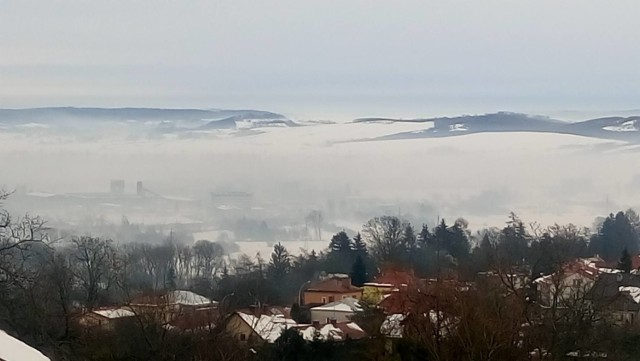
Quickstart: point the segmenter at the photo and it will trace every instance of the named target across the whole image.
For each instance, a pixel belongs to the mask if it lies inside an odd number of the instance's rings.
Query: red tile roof
[[[385,271],[379,276],[374,279],[370,284],[388,284],[392,286],[398,286],[407,285],[415,283],[419,279],[411,272],[395,270],[388,270],[390,271]]]
[[[312,284],[304,291],[307,292],[321,292],[344,293],[348,293],[361,291],[362,289],[358,287],[352,286],[350,278],[330,278],[325,280]]]

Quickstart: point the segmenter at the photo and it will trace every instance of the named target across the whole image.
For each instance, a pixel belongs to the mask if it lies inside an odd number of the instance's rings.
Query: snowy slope
[[[19,340],[9,335],[0,329],[0,360],[11,361],[49,361],[50,359],[37,350],[31,347]]]

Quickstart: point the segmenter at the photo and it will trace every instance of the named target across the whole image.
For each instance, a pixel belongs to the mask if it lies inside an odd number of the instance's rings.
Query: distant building
[[[116,195],[123,195],[125,190],[125,181],[120,179],[112,179],[110,183],[110,190],[111,194]]]
[[[253,194],[246,192],[211,192],[211,200],[213,208],[219,211],[233,211],[250,209],[252,205],[253,201]]]
[[[125,320],[135,317],[135,313],[128,307],[107,307],[93,310],[85,313],[78,319],[78,323],[82,326],[87,327],[96,327],[107,330],[113,330],[115,326]]]
[[[173,317],[164,327],[168,330],[178,332],[196,333],[197,332],[210,332],[215,328],[219,321],[220,317],[219,310],[213,307],[209,307],[205,308],[199,308],[192,311],[176,314]]]
[[[611,315],[613,322],[619,325],[637,325],[640,321],[640,275],[621,273],[604,273],[599,276],[585,298],[590,301],[595,308]]]
[[[217,308],[218,303],[205,297],[190,291],[182,290],[176,290],[162,293],[158,293],[144,294],[134,298],[129,304],[132,310],[138,313],[149,315],[153,315],[157,318],[165,322],[169,322],[179,315],[193,314],[204,309],[213,309]]]
[[[308,305],[322,305],[347,298],[362,299],[363,289],[352,285],[351,282],[351,278],[347,276],[334,276],[311,284],[304,292],[303,304]]]
[[[257,312],[239,311],[232,314],[227,320],[225,328],[226,332],[237,340],[251,344],[258,344],[266,342],[272,343],[279,338],[283,331],[287,329],[292,328],[297,325],[296,321],[287,317],[283,314],[275,312]]]
[[[334,321],[325,323],[315,322],[312,324],[297,324],[294,320],[279,312],[264,312],[238,311],[233,314],[227,319],[225,331],[234,338],[250,345],[275,342],[285,330],[292,329],[297,331],[307,341],[319,340],[328,341],[340,341],[360,339],[366,337],[366,333],[354,322],[338,322]]]
[[[405,289],[409,286],[416,286],[424,281],[415,276],[413,270],[401,270],[393,268],[388,268],[383,270],[381,275],[377,277],[373,280],[364,284],[364,299],[376,303],[382,300],[387,295],[393,292]]]
[[[363,311],[358,300],[354,298],[349,297],[334,302],[319,306],[313,307],[310,310],[312,321],[326,322],[328,323],[332,321],[342,322],[346,322],[350,321],[352,316],[354,316],[356,312]]]
[[[608,268],[597,267],[601,264],[591,259],[578,259],[564,265],[560,270],[552,274],[546,275],[538,278],[533,281],[537,287],[539,303],[546,306],[557,305],[561,307],[566,303],[570,303],[584,297],[589,292],[599,276],[604,273],[617,273],[621,271]]]

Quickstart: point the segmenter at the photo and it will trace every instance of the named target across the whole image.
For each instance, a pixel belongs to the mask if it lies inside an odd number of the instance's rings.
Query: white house
[[[316,307],[310,309],[312,322],[313,321],[325,322],[333,320],[337,322],[348,322],[355,313],[362,310],[358,300],[354,298],[349,297],[344,299]]]

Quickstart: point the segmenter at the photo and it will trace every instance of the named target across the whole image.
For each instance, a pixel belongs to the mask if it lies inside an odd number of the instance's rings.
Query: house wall
[[[384,295],[392,292],[393,288],[391,287],[368,286],[365,285],[363,291],[363,299],[372,302],[377,303],[382,300]]]
[[[595,281],[578,273],[567,274],[563,279],[559,281],[551,279],[550,283],[546,283],[539,285],[539,289],[542,301],[549,305],[553,303],[556,292],[558,297],[557,301],[560,303],[577,299],[583,297],[592,287]],[[559,290],[555,290],[557,286]]]
[[[304,294],[303,304],[324,304],[332,302],[337,301],[350,297],[357,299],[362,299],[362,291],[357,291],[341,293],[330,292],[310,291],[305,291]]]
[[[106,330],[110,330],[114,327],[114,323],[116,320],[109,319],[105,317],[100,316],[93,313],[88,313],[78,318],[78,322],[81,326],[88,327],[99,327]]]
[[[233,314],[227,321],[225,328],[226,332],[237,340],[246,342],[250,343],[254,343],[263,342],[259,335],[239,316],[237,314]]]
[[[347,322],[351,320],[350,317],[354,315],[354,312],[335,311],[323,310],[314,310],[312,307],[311,312],[311,321],[318,321],[321,323],[326,323],[327,319],[334,319],[338,322]]]

